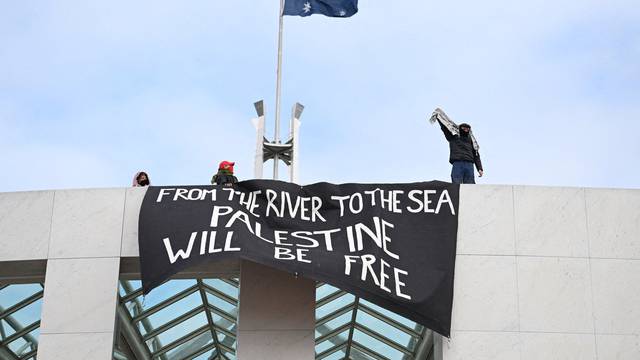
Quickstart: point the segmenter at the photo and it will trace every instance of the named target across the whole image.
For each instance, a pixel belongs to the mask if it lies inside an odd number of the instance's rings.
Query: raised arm
[[[454,136],[448,129],[447,127],[443,125],[439,120],[438,123],[440,126],[444,134],[447,141],[450,141]]]

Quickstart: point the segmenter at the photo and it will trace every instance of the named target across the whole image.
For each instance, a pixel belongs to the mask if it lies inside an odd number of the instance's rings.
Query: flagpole
[[[283,26],[283,16],[284,0],[280,0],[279,24],[278,45],[277,73],[276,90],[276,99],[275,122],[275,129],[274,142],[279,144],[280,128],[280,103],[281,81],[282,48]],[[278,178],[278,156],[276,153],[274,157],[274,162],[273,177],[276,181]]]

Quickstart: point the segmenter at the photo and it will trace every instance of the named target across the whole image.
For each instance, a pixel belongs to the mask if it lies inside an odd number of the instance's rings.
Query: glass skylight
[[[143,358],[166,360],[199,359],[234,360],[236,352],[236,329],[238,310],[238,288],[239,284],[237,279],[176,279],[167,282],[155,289],[147,297],[142,296],[141,282],[137,280],[121,280],[119,288],[119,307],[127,311],[119,311],[120,332],[117,337],[114,359],[137,359],[134,349],[138,350]],[[128,324],[133,325],[134,334],[128,333],[126,329]]]
[[[17,359],[35,359],[37,352],[39,333],[42,302],[44,290],[42,283],[37,283],[33,284],[20,284],[0,285],[0,359],[14,360]]]
[[[236,360],[236,332],[238,309],[239,283],[237,279],[185,279],[168,281],[143,298],[140,281],[120,281],[120,305],[127,310],[128,319],[137,331],[149,359],[173,360],[192,359]],[[414,360],[419,344],[433,334],[428,330],[414,322],[327,284],[318,284],[316,294],[316,359],[391,360]],[[118,359],[137,359],[126,355],[126,347],[121,340],[114,357]],[[426,355],[434,353],[430,347]]]

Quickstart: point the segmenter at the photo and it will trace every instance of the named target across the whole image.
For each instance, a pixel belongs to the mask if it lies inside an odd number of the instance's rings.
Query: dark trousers
[[[456,161],[451,165],[453,165],[451,173],[452,183],[461,184],[475,184],[474,171],[474,166],[473,162],[463,161]]]

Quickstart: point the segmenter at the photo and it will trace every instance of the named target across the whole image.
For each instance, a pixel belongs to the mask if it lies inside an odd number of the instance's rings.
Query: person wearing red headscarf
[[[221,185],[229,187],[232,186],[238,182],[238,179],[233,175],[235,162],[223,161],[219,165],[218,172],[213,176],[211,180],[211,184],[217,185]]]

